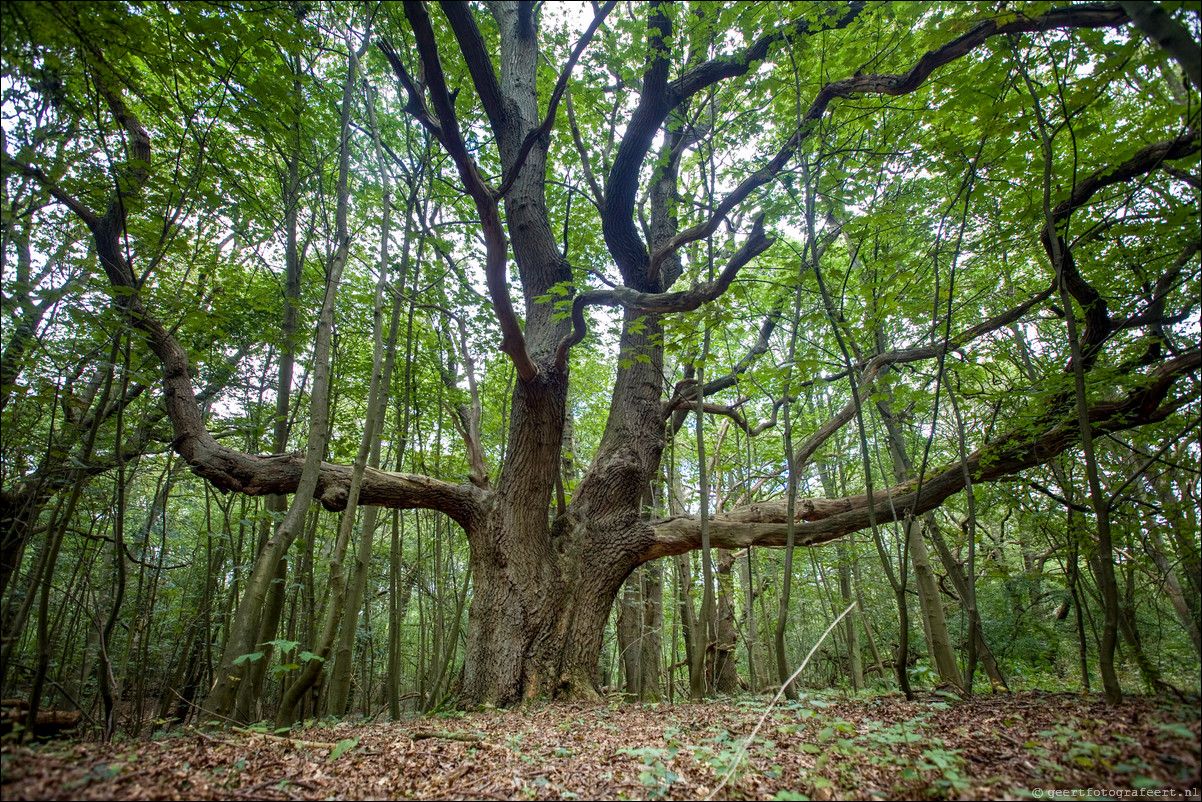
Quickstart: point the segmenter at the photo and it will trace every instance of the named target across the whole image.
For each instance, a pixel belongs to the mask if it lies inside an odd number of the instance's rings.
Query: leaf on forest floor
[[[341,722],[307,726],[294,738],[256,732],[180,730],[178,735],[117,744],[55,742],[26,746],[5,742],[1,751],[0,791],[5,801],[25,799],[362,799],[366,798],[691,799],[707,796],[733,761],[734,748],[751,734],[765,702],[750,707],[736,700],[702,704],[593,706],[560,704],[464,713],[457,731],[434,730],[424,718],[370,724]],[[1116,708],[1073,694],[1028,693],[979,697],[963,702],[935,698],[909,702],[898,696],[858,697],[807,691],[804,707],[783,705],[774,710],[719,798],[752,799],[853,798],[976,799],[1029,797],[1034,789],[1096,788],[1186,790],[1198,784],[1200,716],[1196,705],[1165,709],[1152,700],[1133,698]]]

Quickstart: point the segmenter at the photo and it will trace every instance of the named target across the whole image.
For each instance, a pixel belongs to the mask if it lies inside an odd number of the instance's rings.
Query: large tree
[[[816,545],[891,519],[921,516],[965,488],[1038,466],[1079,442],[1082,420],[1098,435],[1162,421],[1190,402],[1189,377],[1202,362],[1196,343],[1179,344],[1172,326],[1188,315],[1197,278],[1196,224],[1197,93],[1177,82],[1184,104],[1132,106],[1119,81],[1162,82],[1146,65],[1159,63],[1171,79],[1178,67],[1142,39],[1120,4],[1025,5],[999,11],[989,4],[921,4],[899,20],[890,4],[648,4],[617,10],[614,2],[599,6],[573,42],[544,29],[548,6],[533,2],[445,3],[435,9],[414,1],[378,45],[405,109],[451,161],[451,179],[470,201],[473,230],[456,247],[477,255],[504,353],[515,371],[503,461],[489,478],[476,450],[469,482],[368,469],[352,494],[352,468],[324,462],[308,484],[326,510],[342,510],[354,494],[360,505],[441,510],[463,527],[471,550],[473,582],[461,703],[507,705],[529,697],[591,697],[607,616],[628,574],[643,562],[703,547]],[[940,276],[944,222],[977,244],[972,267],[999,288],[1011,281],[991,246],[1005,239],[1039,267],[1017,290],[979,303],[979,321],[954,327],[952,314],[889,333],[898,350],[846,353],[854,397],[787,456],[798,472],[834,432],[855,419],[875,380],[904,365],[944,363],[950,353],[974,353],[991,334],[1043,314],[1081,317],[1077,369],[1105,379],[1077,412],[1065,349],[1045,392],[1007,409],[1012,424],[965,456],[897,486],[843,498],[798,498],[791,523],[783,501],[750,505],[709,516],[706,527],[690,515],[653,520],[647,511],[667,438],[687,408],[740,417],[729,405],[706,402],[732,387],[765,352],[783,305],[775,301],[739,362],[706,368],[704,380],[671,381],[666,359],[673,319],[724,302],[750,272],[784,264],[781,296],[839,266],[849,276],[883,252],[847,220],[872,204],[850,187],[867,172],[886,174],[905,158],[939,160],[887,135],[930,148],[945,140],[981,142],[962,168],[963,192],[934,198],[925,237],[934,238],[933,275]],[[162,365],[162,403],[173,428],[172,448],[218,489],[255,495],[295,493],[303,485],[305,453],[256,455],[225,446],[210,434],[194,385],[192,360],[151,303],[124,238],[155,168],[155,127],[142,119],[113,67],[81,34],[76,46],[126,147],[109,194],[85,193],[80,175],[52,168],[50,150],[4,154],[4,174],[36,185],[85,224],[117,305]],[[589,338],[597,306],[616,310],[619,331],[609,414],[598,447],[568,499],[556,504],[574,350]],[[915,284],[916,303],[951,308],[950,289]],[[559,227],[591,227],[597,247],[570,248]],[[710,161],[707,202],[687,198],[703,156]],[[1104,265],[1119,257],[1137,281],[1115,281]],[[1132,212],[1154,223],[1112,234]],[[562,168],[570,163],[582,180],[565,193]],[[1096,121],[1101,97],[1113,110],[1106,125]],[[852,326],[827,301],[832,327]],[[1057,130],[1039,138],[1032,114]],[[1081,231],[1068,225],[1104,207]],[[1060,306],[1059,285],[1075,306]]]

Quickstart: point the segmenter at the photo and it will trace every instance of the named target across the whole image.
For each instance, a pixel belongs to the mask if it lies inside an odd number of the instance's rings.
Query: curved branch
[[[253,495],[293,493],[298,486],[304,461],[304,453],[263,456],[247,454],[219,444],[206,429],[190,380],[187,353],[161,324],[146,312],[137,296],[132,296],[131,310],[136,324],[163,365],[164,402],[175,433],[171,447],[187,461],[194,473],[206,479],[219,489]],[[485,498],[484,492],[469,484],[457,485],[423,476],[366,469],[360,494],[359,504],[403,509],[426,508],[443,511],[466,528]],[[314,496],[329,510],[339,510],[345,507],[351,480],[351,467],[322,463]]]
[[[634,284],[628,268],[640,267],[644,259],[650,265],[649,275],[654,275],[656,266],[684,245],[711,235],[730,211],[749,196],[751,192],[775,179],[799,147],[816,129],[816,124],[835,98],[851,98],[862,94],[903,95],[917,90],[936,69],[963,57],[994,36],[1081,27],[1116,27],[1129,19],[1122,8],[1114,4],[1088,4],[1055,9],[1035,18],[1022,17],[1000,26],[996,20],[981,21],[965,34],[938,48],[927,52],[906,73],[857,75],[825,84],[794,132],[771,160],[746,178],[719,203],[709,219],[677,235],[653,255],[648,255],[637,235],[632,218],[638,169],[649,150],[651,140],[674,103],[660,90],[641,101],[632,118],[610,175],[603,225],[607,245],[617,261],[627,284]]]
[[[943,353],[963,346],[980,336],[1015,322],[1037,304],[1050,297],[1054,290],[1053,286],[1016,307],[985,321],[945,341],[923,347],[898,351],[889,351],[872,357],[862,367],[858,383],[858,393],[861,403],[870,395],[872,382],[881,371],[892,365],[937,358]],[[824,442],[855,417],[856,403],[854,398],[805,441],[794,454],[793,463],[798,471]]]
[[[1202,91],[1202,54],[1198,42],[1194,41],[1187,28],[1169,16],[1157,2],[1133,2],[1128,0],[1120,3],[1130,16],[1135,26],[1150,37],[1179,63],[1196,90]]]
[[[508,169],[508,173],[494,194],[499,199],[505,195],[517,179],[529,153],[539,139],[549,135],[555,121],[558,103],[563,96],[571,73],[580,56],[600,25],[616,5],[616,0],[608,0],[596,13],[593,20],[578,41],[560,74],[549,101],[546,115],[542,124],[527,134],[512,165]]]
[[[751,430],[746,420],[735,407],[708,402],[703,402],[702,411],[709,414],[723,415],[729,418],[746,433],[751,434]],[[697,407],[695,401],[679,397],[671,405],[665,405],[664,412],[665,416],[675,411],[695,411]]]
[[[879,519],[911,517],[930,511],[964,488],[970,474],[974,483],[994,481],[1044,463],[1071,447],[1080,435],[1075,418],[1059,418],[1053,421],[1045,420],[1043,429],[1034,433],[1029,429],[1016,430],[924,480],[920,500],[913,480],[874,493],[872,505],[865,494],[836,499],[799,499],[796,506],[795,543],[815,546],[869,527],[870,511]],[[1144,387],[1134,390],[1121,400],[1096,404],[1088,411],[1093,430],[1101,434],[1162,421],[1191,400],[1189,395],[1165,401],[1177,380],[1202,368],[1202,351],[1195,349],[1164,364],[1150,374]],[[786,544],[787,524],[784,503],[768,501],[709,518],[711,544],[734,550],[752,545],[778,547]],[[700,528],[697,519],[681,517],[652,523],[653,537],[640,557],[644,561],[700,548]]]
[[[1174,315],[1165,315],[1165,305],[1168,294],[1175,286],[1182,270],[1202,249],[1202,240],[1194,239],[1188,243],[1169,269],[1159,276],[1154,286],[1146,309],[1142,312],[1131,316],[1114,324],[1115,330],[1123,330],[1145,326],[1151,328],[1158,338],[1164,339],[1164,325],[1183,322],[1192,313],[1192,307]]]
[[[621,306],[629,310],[658,314],[691,311],[719,297],[727,290],[742,267],[769,248],[776,240],[765,233],[762,214],[755,220],[749,237],[730,259],[719,276],[713,280],[696,285],[688,290],[662,293],[644,293],[624,285],[610,290],[593,290],[580,293],[573,299],[572,314],[573,330],[563,337],[557,347],[556,362],[561,368],[566,366],[567,351],[587,336],[587,322],[584,317],[584,309],[591,305]]]
[[[134,284],[132,271],[120,248],[119,237],[124,228],[123,188],[118,187],[104,217],[100,219],[80,203],[68,207],[91,228],[99,259],[113,286],[131,290],[118,296],[118,302],[161,363],[164,409],[173,426],[172,448],[200,475],[222,490],[257,495],[296,492],[304,463],[303,453],[266,456],[251,455],[220,445],[205,427],[201,407],[191,382],[187,352],[164,326],[145,308]],[[456,485],[422,476],[370,471],[365,475],[359,503],[398,508],[424,507],[443,511],[466,527],[487,496],[472,485]],[[138,191],[149,176],[150,141],[141,125],[116,95],[105,92],[111,110],[134,139],[128,173],[135,180],[130,190]],[[314,495],[329,509],[345,508],[351,480],[351,467],[322,463]]]
[[[1110,318],[1106,300],[1078,271],[1071,250],[1059,232],[1074,211],[1086,205],[1095,194],[1108,186],[1133,180],[1158,169],[1167,160],[1179,160],[1199,151],[1199,130],[1194,128],[1173,139],[1149,144],[1118,165],[1106,165],[1076,184],[1070,195],[1052,209],[1051,218],[1041,229],[1040,240],[1049,258],[1055,265],[1057,250],[1061,256],[1060,272],[1066,288],[1083,311],[1086,323],[1081,338],[1084,366],[1089,369],[1104,343],[1116,328]]]
[[[648,274],[649,254],[634,222],[634,212],[640,168],[656,135],[673,104],[668,103],[667,82],[670,66],[666,41],[671,35],[671,22],[658,2],[654,2],[648,24],[648,67],[644,75],[640,102],[631,116],[607,178],[602,216],[602,228],[607,247],[614,258],[626,284],[641,289]]]
[[[726,374],[707,381],[701,389],[702,396],[706,397],[734,386],[741,375],[747,371],[755,361],[768,351],[769,340],[783,313],[785,296],[781,295],[776,301],[774,307],[766,316],[759,329],[756,341],[750,346],[747,352]],[[823,234],[818,243],[817,258],[821,258],[829,246],[839,235],[842,230],[841,224],[836,224]],[[753,436],[758,434],[774,425],[779,403],[774,405],[772,422],[758,425],[749,432]],[[679,430],[685,418],[678,413],[673,417],[672,426],[673,434]],[[812,264],[806,263],[800,269],[799,274],[811,268]],[[684,397],[696,397],[691,387],[691,392]]]
[[[381,41],[377,43],[389,61],[409,97],[408,109],[440,142],[454,161],[462,183],[476,205],[486,246],[485,275],[490,297],[502,332],[501,351],[509,355],[521,380],[530,381],[538,375],[538,370],[529,356],[520,322],[513,307],[508,285],[508,245],[493,190],[484,178],[463,139],[451,94],[448,90],[428,12],[423,3],[405,3],[405,12],[414,34],[432,105],[437,116],[436,122],[430,117],[421,92],[387,42]]]

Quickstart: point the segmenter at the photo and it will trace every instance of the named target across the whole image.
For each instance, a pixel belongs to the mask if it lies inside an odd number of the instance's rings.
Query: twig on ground
[[[337,743],[329,742],[310,741],[283,736],[274,735],[245,728],[235,726],[230,728],[232,732],[248,736],[261,737],[269,741],[287,743],[298,746],[313,748],[335,749],[338,745]]]
[[[410,738],[415,741],[429,738],[467,742],[484,742],[483,736],[472,733],[459,733],[446,731],[430,730],[416,730],[410,733]]]
[[[805,659],[795,672],[782,685],[750,734],[741,744],[737,754],[720,782],[706,798],[707,801],[712,799],[727,783],[747,752],[756,735],[773,708],[783,694],[790,683],[799,676],[817,650],[841,620],[856,606],[857,602],[852,602],[830,625],[808,653]]]

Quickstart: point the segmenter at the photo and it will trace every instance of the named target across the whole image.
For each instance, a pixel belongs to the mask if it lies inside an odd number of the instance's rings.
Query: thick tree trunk
[[[947,627],[945,614],[921,525],[917,519],[909,519],[904,522],[922,612],[924,632],[938,672],[942,680],[962,691],[966,686],[960,672]],[[887,390],[878,404],[886,429],[896,479],[901,483],[909,480],[913,472],[899,425],[892,413],[889,394]]]
[[[712,686],[717,693],[733,694],[741,690],[741,682],[737,672],[737,635],[734,618],[735,594],[733,570],[734,562],[733,552],[724,549],[719,551],[716,568],[717,602],[715,629],[715,642],[712,653]]]
[[[927,531],[931,536],[946,573],[951,580],[958,596],[962,600],[970,597],[969,578],[964,568],[956,560],[947,545],[938,522],[932,512],[926,515]],[[969,627],[975,642],[976,656],[989,679],[994,691],[1009,691],[1008,686],[984,637],[980,616],[974,616],[969,612]],[[967,690],[971,688],[971,679],[966,678]]]
[[[640,698],[645,701],[657,701],[661,700],[663,607],[663,569],[660,560],[644,564],[642,571],[643,629],[640,646],[640,663],[641,677],[639,689]]]
[[[661,328],[657,316],[627,313],[620,343],[621,351],[632,355],[632,362],[618,372],[609,421],[597,454],[564,513],[548,526],[561,449],[567,386],[566,377],[544,362],[535,380],[516,382],[506,465],[477,522],[467,525],[476,581],[469,621],[461,704],[471,706],[488,703],[504,706],[535,696],[554,698],[597,698],[595,677],[605,625],[613,602],[629,573],[651,555],[656,532],[640,515],[644,488],[656,474],[663,445]]]
[[[296,492],[297,500],[268,550],[266,570],[248,585],[244,607],[259,610],[273,569],[314,496],[333,511],[351,506],[363,480],[362,504],[439,509],[453,516],[466,530],[476,574],[460,703],[508,705],[533,696],[595,696],[595,669],[611,604],[630,571],[644,561],[699,547],[689,521],[651,525],[641,520],[640,500],[659,463],[664,437],[662,333],[657,313],[628,306],[619,350],[629,365],[618,368],[609,421],[593,466],[549,522],[564,432],[569,321],[556,319],[555,304],[539,302],[551,289],[578,281],[551,231],[545,196],[548,134],[539,105],[537,6],[501,2],[490,4],[500,45],[495,65],[468,4],[446,4],[443,9],[499,148],[500,187],[492,186],[466,147],[438,52],[448,40],[435,35],[425,3],[405,4],[420,68],[420,88],[390,48],[384,49],[410,95],[408,107],[450,154],[478,211],[487,251],[485,275],[504,338],[501,347],[517,369],[506,457],[494,491],[398,474],[358,470],[315,464],[303,471],[295,454],[262,459],[223,448],[205,432],[188,375],[188,356],[131,294],[136,323],[163,364],[164,404],[176,426],[174,446],[201,475],[224,489],[254,494]],[[607,244],[623,277],[622,297],[664,293],[676,271],[671,249],[648,252],[635,224],[635,200],[645,159],[670,112],[720,78],[715,73],[741,74],[764,55],[717,61],[690,71],[670,86],[672,24],[665,6],[650,7],[648,61],[639,99],[598,200]],[[883,495],[865,497],[799,505],[799,516],[756,518],[768,507],[713,522],[714,544],[726,547],[819,543],[874,524]],[[994,34],[1042,30],[1048,20],[982,26],[919,64],[902,83],[890,76],[859,75],[822,92],[806,119],[817,121],[833,98],[862,90],[902,92]],[[1074,438],[1049,417],[1047,437],[1033,438],[1027,429],[1005,436],[971,457],[983,480],[1049,459]],[[1198,367],[1196,351],[1167,363],[1146,392],[1157,403],[1141,407],[1126,401],[1100,403],[1095,420],[1118,429],[1131,424],[1104,414],[1107,403],[1117,411],[1141,410],[1146,419],[1169,414],[1156,408],[1178,375]],[[906,485],[892,490],[898,511],[917,516],[965,486],[960,467],[929,476],[920,501]],[[133,288],[135,275],[120,258],[116,228],[84,211],[96,234],[97,253],[115,288]],[[803,138],[819,127],[805,125],[772,163],[744,185],[748,193],[778,174]],[[220,681],[227,682],[231,659],[244,652],[258,630],[241,620],[232,630]],[[520,322],[509,297],[511,244],[526,308]],[[126,125],[139,153],[132,164],[149,166],[149,136],[134,123]],[[1094,10],[1091,25],[1116,25],[1122,15]],[[771,243],[760,231],[745,252],[761,253]],[[313,464],[320,460],[320,433],[308,448]],[[503,196],[508,243],[496,205]],[[118,122],[127,123],[125,109],[113,108]],[[904,632],[906,601],[899,590]],[[336,246],[346,249],[345,225]],[[712,234],[726,213],[713,217]]]
[[[620,655],[626,678],[626,695],[630,700],[656,701],[660,699],[661,628],[663,623],[662,606],[662,570],[658,562],[653,561],[632,573],[626,580],[620,601],[617,633]]]

